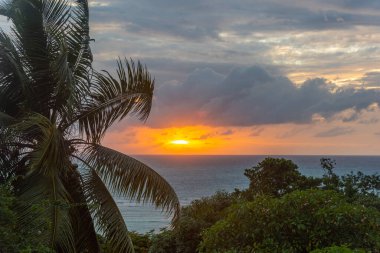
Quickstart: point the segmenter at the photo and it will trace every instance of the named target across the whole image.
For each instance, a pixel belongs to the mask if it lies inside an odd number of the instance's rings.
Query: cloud
[[[295,137],[297,135],[301,134],[303,132],[310,130],[310,126],[304,127],[306,126],[301,127],[297,126],[298,127],[294,127],[289,130],[288,128],[285,132],[277,134],[277,138],[283,139]]]
[[[350,134],[354,132],[354,129],[353,129],[349,127],[335,127],[326,131],[321,132],[315,135],[315,137],[321,137],[325,138],[329,137],[333,137]]]
[[[369,72],[365,74],[365,75],[362,79],[363,85],[370,87],[380,87],[380,72],[376,71],[372,72]]]
[[[370,104],[378,102],[378,92],[351,88],[339,89],[338,85],[363,83],[365,87],[374,87],[378,76],[375,67],[379,61],[380,51],[379,41],[380,5],[378,0],[344,0],[298,1],[292,0],[243,0],[214,2],[207,0],[184,1],[154,0],[131,1],[117,0],[98,0],[90,2],[92,36],[97,40],[94,44],[95,66],[109,70],[118,55],[142,60],[156,79],[156,87],[153,111],[147,124],[157,127],[192,124],[203,124],[217,126],[258,126],[266,124],[297,123],[311,123],[315,117],[328,120],[347,109],[351,112],[339,120],[347,122],[359,121],[362,111],[367,109]],[[315,76],[320,76],[336,82],[332,83]],[[366,77],[360,79],[366,71]]]
[[[229,129],[225,131],[220,133],[220,135],[226,136],[231,135],[235,132],[234,131],[230,129]]]
[[[220,73],[227,75],[231,70],[231,66],[250,66],[254,64],[263,64],[274,65],[285,70],[291,79],[296,82],[301,82],[310,77],[321,76],[334,80],[339,84],[348,84],[353,78],[346,75],[355,75],[358,79],[365,72],[370,72],[380,59],[380,39],[379,32],[380,14],[379,1],[373,0],[356,1],[336,0],[307,1],[285,0],[248,0],[222,1],[198,0],[194,1],[144,0],[139,1],[117,0],[90,0],[91,35],[96,41],[93,45],[96,66],[108,69],[115,65],[113,60],[119,55],[143,60],[159,82],[165,82],[171,79],[182,81],[195,68],[209,67]]]
[[[252,31],[260,32],[294,30],[348,29],[358,25],[370,25],[377,26],[380,18],[376,13],[366,12],[364,10],[378,11],[379,4],[374,1],[330,1],[318,4],[308,1],[300,4],[299,1],[287,1],[281,0],[263,1],[257,0],[249,1],[245,0],[221,1],[217,4],[213,1],[207,0],[188,1],[146,0],[138,1],[112,0],[106,4],[93,1],[92,7],[93,15],[92,22],[120,22],[128,32],[179,37],[194,41],[204,40],[209,38],[216,39],[223,39],[219,34],[223,31],[234,31],[239,34],[246,34]]]
[[[253,128],[252,126],[251,133],[250,132],[249,136],[253,136],[256,137],[261,135],[261,134],[264,130],[264,128],[259,126],[258,128],[258,126],[254,126]]]
[[[227,130],[217,131],[216,131],[209,133],[204,134],[197,138],[192,138],[195,140],[206,140],[215,137],[222,137],[226,138],[226,136],[229,136],[235,133],[234,131],[230,129],[225,129]]]
[[[174,85],[163,85],[158,87],[155,99],[154,109],[148,124],[152,126],[202,124],[217,126],[248,126],[268,124],[295,123],[311,123],[315,115],[328,119],[340,113],[341,120],[346,122],[358,120],[358,115],[363,111],[372,110],[373,104],[380,102],[380,91],[372,90],[348,88],[341,88],[330,82],[321,78],[310,79],[304,82],[301,86],[297,86],[286,77],[277,72],[272,68],[266,68],[259,65],[247,68],[237,68],[228,75],[222,75],[208,68],[195,70],[183,83]]]

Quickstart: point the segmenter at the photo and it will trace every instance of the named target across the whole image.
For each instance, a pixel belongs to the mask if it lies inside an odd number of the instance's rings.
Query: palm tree
[[[154,81],[144,66],[131,60],[117,60],[116,77],[106,71],[96,72],[92,67],[92,56],[90,48],[88,4],[86,0],[8,0],[0,5],[0,14],[8,18],[11,25],[8,33],[0,30],[0,176],[11,176],[16,178],[13,182],[15,192],[21,201],[20,222],[25,217],[33,214],[36,206],[43,207],[43,216],[47,218],[41,225],[41,237],[45,237],[51,248],[59,252],[100,252],[95,231],[101,232],[112,247],[112,252],[134,252],[124,221],[111,193],[145,202],[150,201],[157,207],[173,215],[173,222],[179,215],[179,201],[172,187],[156,172],[144,164],[126,155],[101,145],[102,138],[109,127],[115,122],[124,118],[128,115],[134,115],[145,121],[150,113],[154,86]]]

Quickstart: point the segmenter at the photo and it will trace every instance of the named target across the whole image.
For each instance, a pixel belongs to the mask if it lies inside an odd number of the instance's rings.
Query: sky
[[[361,155],[380,155],[380,0],[374,0],[204,0],[141,0],[137,1],[121,0],[90,0],[91,37],[95,68],[113,71],[116,67],[116,60],[119,56],[141,61],[155,78],[155,91],[151,115],[146,123],[131,119],[124,120],[113,126],[105,137],[103,144],[129,154],[214,154]]]

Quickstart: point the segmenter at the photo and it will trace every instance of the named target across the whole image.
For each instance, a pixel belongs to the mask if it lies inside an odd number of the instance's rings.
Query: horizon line
[[[128,156],[269,156],[267,157],[274,156],[315,156],[326,157],[330,156],[339,157],[359,156],[368,157],[376,157],[380,156],[380,154],[367,154],[369,155],[361,154],[151,154],[147,153],[143,154],[139,153],[141,154],[128,154]]]

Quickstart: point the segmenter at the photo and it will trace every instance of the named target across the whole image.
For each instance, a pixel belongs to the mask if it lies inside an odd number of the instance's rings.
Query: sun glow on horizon
[[[172,144],[179,145],[188,145],[189,143],[189,141],[185,140],[174,140],[169,142]]]

